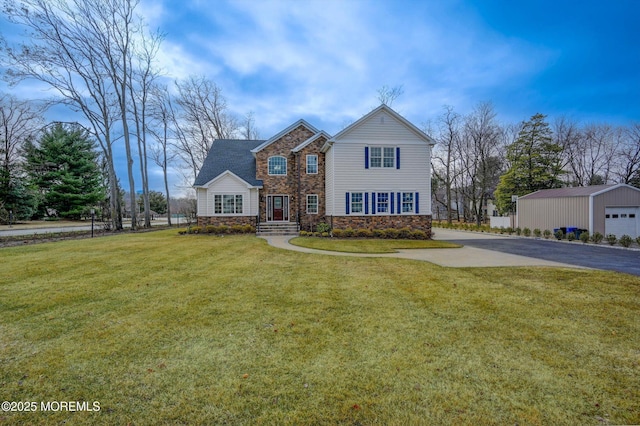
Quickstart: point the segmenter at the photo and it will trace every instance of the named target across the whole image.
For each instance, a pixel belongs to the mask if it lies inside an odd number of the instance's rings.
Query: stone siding
[[[294,154],[290,151],[314,135],[312,131],[308,130],[305,126],[300,125],[257,153],[256,154],[256,178],[263,181],[263,188],[260,192],[260,198],[259,207],[261,220],[266,221],[267,216],[266,211],[266,195],[289,195],[289,221],[295,222],[297,209],[297,167]],[[287,175],[268,175],[268,158],[278,155],[282,156],[287,159]]]
[[[421,230],[427,233],[428,237],[431,238],[432,215],[373,215],[369,216],[334,216],[328,219],[332,228],[338,229],[345,229],[350,227],[354,229],[362,228],[371,229],[381,229],[392,228],[399,229],[407,227],[413,230]]]
[[[326,209],[325,201],[326,197],[325,190],[325,155],[320,151],[326,140],[324,137],[320,137],[299,152],[297,156],[300,163],[300,203],[299,207],[300,217],[300,230],[315,231],[317,224],[327,221],[325,215]],[[306,159],[307,155],[317,155],[318,159],[318,174],[306,174]],[[318,214],[307,214],[307,195],[314,194],[318,195]]]
[[[197,225],[203,227],[209,225],[219,226],[224,225],[228,226],[239,225],[250,225],[256,227],[256,217],[252,216],[198,216],[197,221]]]

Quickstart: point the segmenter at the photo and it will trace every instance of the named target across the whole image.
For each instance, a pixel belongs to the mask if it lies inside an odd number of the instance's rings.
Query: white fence
[[[511,226],[512,226],[510,217],[492,217],[494,216],[490,217],[490,224],[491,228],[498,228],[502,227],[507,228]]]

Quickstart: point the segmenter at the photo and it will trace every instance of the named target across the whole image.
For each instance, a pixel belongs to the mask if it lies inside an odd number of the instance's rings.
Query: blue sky
[[[272,1],[142,0],[138,10],[150,26],[166,33],[159,60],[168,78],[185,78],[191,74],[204,75],[219,84],[232,112],[240,116],[252,110],[262,138],[267,138],[301,118],[333,135],[377,105],[377,90],[383,86],[402,86],[405,93],[394,102],[393,108],[418,126],[437,119],[445,104],[464,114],[480,102],[493,102],[499,120],[506,123],[522,121],[539,112],[552,118],[563,115],[584,123],[626,124],[640,120],[640,0],[570,1],[427,0],[423,1],[374,0]],[[26,85],[12,90],[32,95],[34,86]],[[154,173],[152,187],[162,189],[160,175]],[[124,160],[119,168],[123,184],[126,180]]]

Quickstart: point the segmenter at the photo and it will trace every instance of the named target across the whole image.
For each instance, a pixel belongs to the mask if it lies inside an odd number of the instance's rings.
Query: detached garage
[[[539,191],[520,197],[517,201],[517,226],[524,228],[548,230],[564,227],[575,227],[581,229],[586,229],[591,233],[599,232],[604,235],[613,234],[619,237],[625,234],[635,238],[640,236],[640,189],[624,184],[618,184],[544,190]]]

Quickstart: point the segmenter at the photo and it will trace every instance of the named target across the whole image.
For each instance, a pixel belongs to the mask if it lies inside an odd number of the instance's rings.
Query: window
[[[621,214],[620,217],[623,218],[627,218],[627,214]]]
[[[285,157],[281,156],[273,156],[268,159],[268,175],[287,175],[287,161]]]
[[[360,193],[352,193],[351,196],[351,212],[354,213],[362,213],[363,209],[363,193],[359,192]]]
[[[411,192],[405,192],[403,193],[402,194],[402,213],[412,213],[414,210],[414,194]]]
[[[309,174],[317,174],[318,172],[318,156],[316,155],[307,155],[306,158],[306,173]]]
[[[377,193],[377,198],[376,209],[377,213],[387,213],[389,210],[389,194],[385,192],[381,192],[383,193]]]
[[[629,218],[635,218],[636,216],[636,215],[632,213],[633,214],[629,214]]]
[[[216,194],[214,197],[214,214],[243,214],[243,195],[228,195],[226,194],[222,195]]]
[[[387,168],[391,168],[395,167],[395,163],[394,148],[388,147],[384,147],[383,150],[383,167]]]
[[[370,167],[375,168],[392,168],[396,167],[395,160],[395,155],[396,149],[392,147],[370,147]]]
[[[311,195],[307,195],[307,213],[310,214],[317,214],[318,212],[318,195],[313,194]]]

